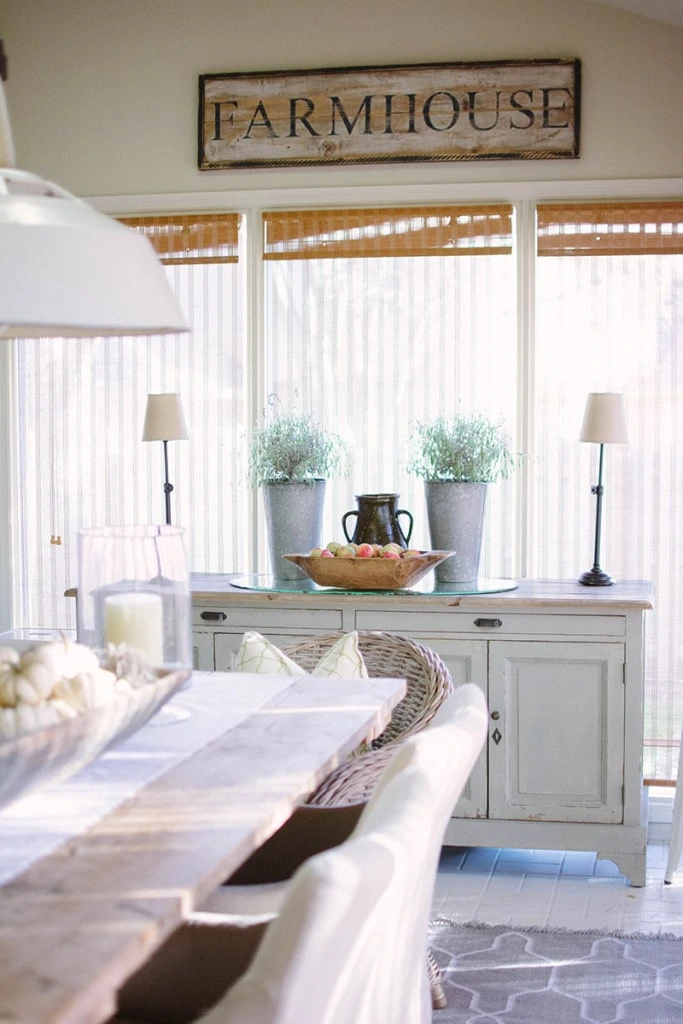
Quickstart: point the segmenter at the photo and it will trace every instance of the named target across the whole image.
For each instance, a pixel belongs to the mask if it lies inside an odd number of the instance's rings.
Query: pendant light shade
[[[186,331],[187,325],[151,243],[145,237],[97,211],[59,187],[27,172],[6,168],[0,170],[0,337],[75,337],[161,334]]]
[[[7,77],[7,59],[0,39],[0,338],[29,337],[79,337],[164,334],[187,331],[187,324],[151,243],[144,236],[104,215],[60,187],[35,175],[15,168],[15,153],[3,84]]]

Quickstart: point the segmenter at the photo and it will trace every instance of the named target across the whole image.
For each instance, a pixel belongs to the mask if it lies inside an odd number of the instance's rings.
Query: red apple
[[[363,543],[358,546],[356,553],[357,557],[362,558],[369,558],[373,557],[374,553],[374,549],[372,544],[368,543]]]
[[[333,553],[328,549],[322,549],[320,557],[323,558],[333,558],[335,557]]]

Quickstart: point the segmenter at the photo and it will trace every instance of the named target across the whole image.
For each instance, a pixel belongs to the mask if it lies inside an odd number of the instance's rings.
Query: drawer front
[[[302,629],[306,632],[317,632],[338,631],[342,629],[342,612],[340,608],[332,609],[262,608],[254,606],[238,607],[193,606],[193,625],[202,627],[233,628],[244,630],[255,630],[261,632],[277,630]]]
[[[623,638],[625,634],[625,617],[620,615],[572,615],[560,613],[553,614],[513,613],[505,611],[442,611],[434,609],[422,612],[369,610],[356,611],[355,622],[357,629],[370,629],[423,634],[480,635],[490,638],[498,636],[508,637],[523,636],[567,636]]]

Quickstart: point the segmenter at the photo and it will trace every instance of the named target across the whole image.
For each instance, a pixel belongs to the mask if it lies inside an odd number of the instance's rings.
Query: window
[[[341,540],[341,513],[355,506],[354,493],[399,492],[401,507],[414,511],[416,546],[429,546],[422,483],[405,472],[415,423],[458,411],[482,410],[504,417],[512,433],[516,425],[516,299],[511,206],[494,207],[438,207],[371,210],[327,210],[264,214],[265,361],[268,393],[288,408],[302,407],[341,431],[351,442],[354,457],[352,481],[334,481],[326,502],[325,537]],[[491,488],[485,571],[494,576],[512,573],[514,518],[513,485]],[[488,373],[491,364],[500,367],[500,376]]]
[[[630,444],[607,448],[602,563],[617,578],[653,578],[658,602],[648,635],[646,775],[657,780],[674,779],[683,695],[683,667],[677,625],[683,617],[683,554],[677,517],[683,504],[682,372],[679,348],[683,270],[683,203],[523,203],[291,210],[250,208],[244,213],[210,213],[126,218],[154,242],[193,329],[188,337],[23,342],[16,350],[17,490],[20,567],[16,596],[16,625],[73,627],[76,608],[62,594],[76,579],[76,530],[97,523],[163,521],[162,445],[140,442],[147,392],[180,391],[191,432],[191,441],[169,444],[174,521],[187,526],[193,572],[268,571],[261,500],[247,485],[247,441],[250,425],[272,403],[290,411],[305,411],[348,436],[354,457],[352,476],[330,482],[326,499],[325,539],[340,538],[342,513],[354,507],[357,493],[392,491],[415,516],[415,543],[428,543],[422,483],[405,472],[414,425],[442,413],[479,410],[502,416],[527,459],[510,480],[490,487],[482,573],[493,576],[518,575],[575,578],[592,562],[596,447],[577,443],[585,397],[590,390],[620,390],[626,396]]]
[[[18,504],[16,549],[23,555],[15,590],[16,622],[36,628],[75,626],[75,602],[64,600],[64,590],[77,582],[77,530],[93,525],[164,522],[162,444],[141,442],[147,392],[179,391],[192,432],[191,441],[169,443],[170,481],[176,486],[172,496],[174,523],[193,522],[190,549],[194,571],[217,570],[240,563],[248,501],[239,477],[241,453],[245,445],[246,337],[244,326],[244,263],[238,260],[238,216],[233,215],[143,218],[135,224],[153,240],[193,329],[189,335],[143,338],[22,341],[15,349],[18,453]]]
[[[679,343],[683,326],[683,203],[629,203],[539,205],[535,361],[537,376],[534,440],[534,521],[544,528],[531,530],[533,558],[528,574],[570,579],[591,566],[595,508],[590,489],[597,479],[597,445],[576,444],[585,396],[590,390],[612,390],[624,393],[629,431],[629,445],[606,445],[602,545],[602,566],[616,578],[653,580],[657,610],[649,619],[646,691],[645,778],[675,779],[674,755],[679,742],[683,709],[683,651],[679,639],[683,610],[683,536],[679,517],[683,502],[683,362]]]

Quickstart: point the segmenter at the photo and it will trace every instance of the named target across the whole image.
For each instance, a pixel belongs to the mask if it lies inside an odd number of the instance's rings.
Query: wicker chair
[[[406,678],[407,694],[392,713],[391,721],[379,737],[373,741],[367,753],[355,752],[341,765],[308,797],[307,804],[317,806],[337,806],[367,802],[382,771],[399,745],[411,734],[424,728],[453,689],[452,678],[442,659],[433,651],[415,640],[400,635],[374,631],[358,631],[360,649],[370,677]],[[285,653],[308,672],[312,672],[325,653],[344,633],[331,633],[312,637],[285,649]]]
[[[228,881],[228,885],[248,885],[285,880],[309,857],[344,841],[350,836],[385,767],[408,736],[424,728],[454,687],[450,673],[441,658],[433,651],[415,640],[396,634],[374,631],[358,631],[360,648],[370,677],[385,678],[406,678],[407,694],[393,711],[390,723],[371,745],[355,752],[333,771],[288,820]],[[286,648],[285,653],[307,671],[312,672],[324,654],[344,633],[336,632],[314,636]],[[439,968],[430,953],[428,958],[429,976],[434,1009],[446,1006]]]

